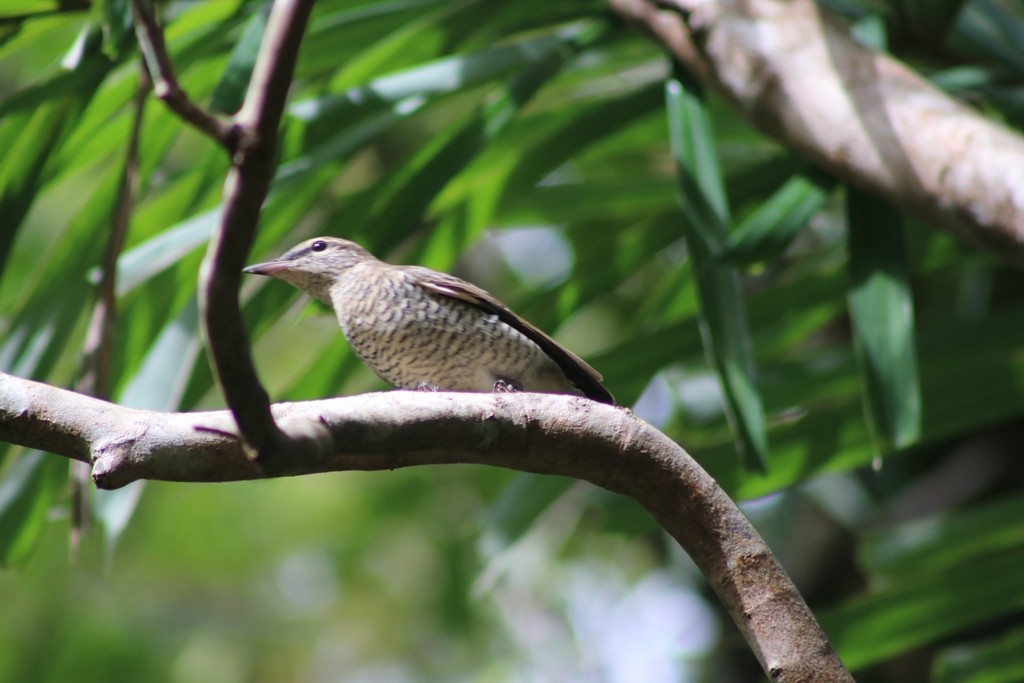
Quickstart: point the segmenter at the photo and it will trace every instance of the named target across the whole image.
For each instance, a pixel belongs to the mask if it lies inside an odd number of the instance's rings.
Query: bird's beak
[[[288,263],[280,261],[267,261],[269,262],[260,263],[248,266],[242,269],[243,273],[271,276],[275,276],[287,270],[288,270]]]

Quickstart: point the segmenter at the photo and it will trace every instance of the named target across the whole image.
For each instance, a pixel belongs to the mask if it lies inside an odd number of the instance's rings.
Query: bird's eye
[[[310,247],[313,252],[321,252],[325,250],[327,246],[326,242],[322,240],[318,240],[313,242]]]

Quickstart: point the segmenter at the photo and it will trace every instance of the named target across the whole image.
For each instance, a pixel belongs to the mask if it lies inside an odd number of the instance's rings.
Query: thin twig
[[[113,352],[116,318],[116,287],[117,261],[123,249],[138,186],[138,154],[145,103],[151,86],[146,68],[139,68],[139,86],[134,99],[132,123],[110,225],[110,229],[100,268],[100,279],[96,292],[96,299],[83,346],[82,373],[75,387],[78,392],[103,399],[109,398],[111,357]],[[69,472],[72,494],[71,513],[70,552],[74,558],[81,540],[88,529],[90,514],[88,493],[92,486],[91,466],[73,461]]]
[[[206,111],[194,104],[179,84],[165,44],[163,33],[151,8],[146,0],[131,0],[137,38],[152,81],[154,94],[185,121],[194,127],[220,142],[230,153],[234,153],[235,139],[231,122]]]

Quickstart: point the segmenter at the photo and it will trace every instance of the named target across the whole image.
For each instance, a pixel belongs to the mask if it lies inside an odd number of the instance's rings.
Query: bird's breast
[[[427,290],[400,272],[374,271],[363,274],[353,268],[353,276],[332,288],[332,299],[340,327],[354,352],[383,379],[399,387],[413,388],[424,384],[448,390],[491,391],[497,379],[506,380],[527,390],[575,392],[559,368],[535,343],[491,313],[459,300]]]

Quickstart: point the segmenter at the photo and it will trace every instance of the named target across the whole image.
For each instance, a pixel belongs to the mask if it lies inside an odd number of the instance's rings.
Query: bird
[[[394,265],[381,261],[356,242],[333,237],[316,237],[298,244],[278,258],[246,267],[242,272],[278,278],[333,308],[344,337],[359,359],[385,381],[401,389],[472,392],[530,392],[571,394],[614,405],[613,395],[601,384],[603,377],[587,363],[479,287],[451,275],[420,266]]]

